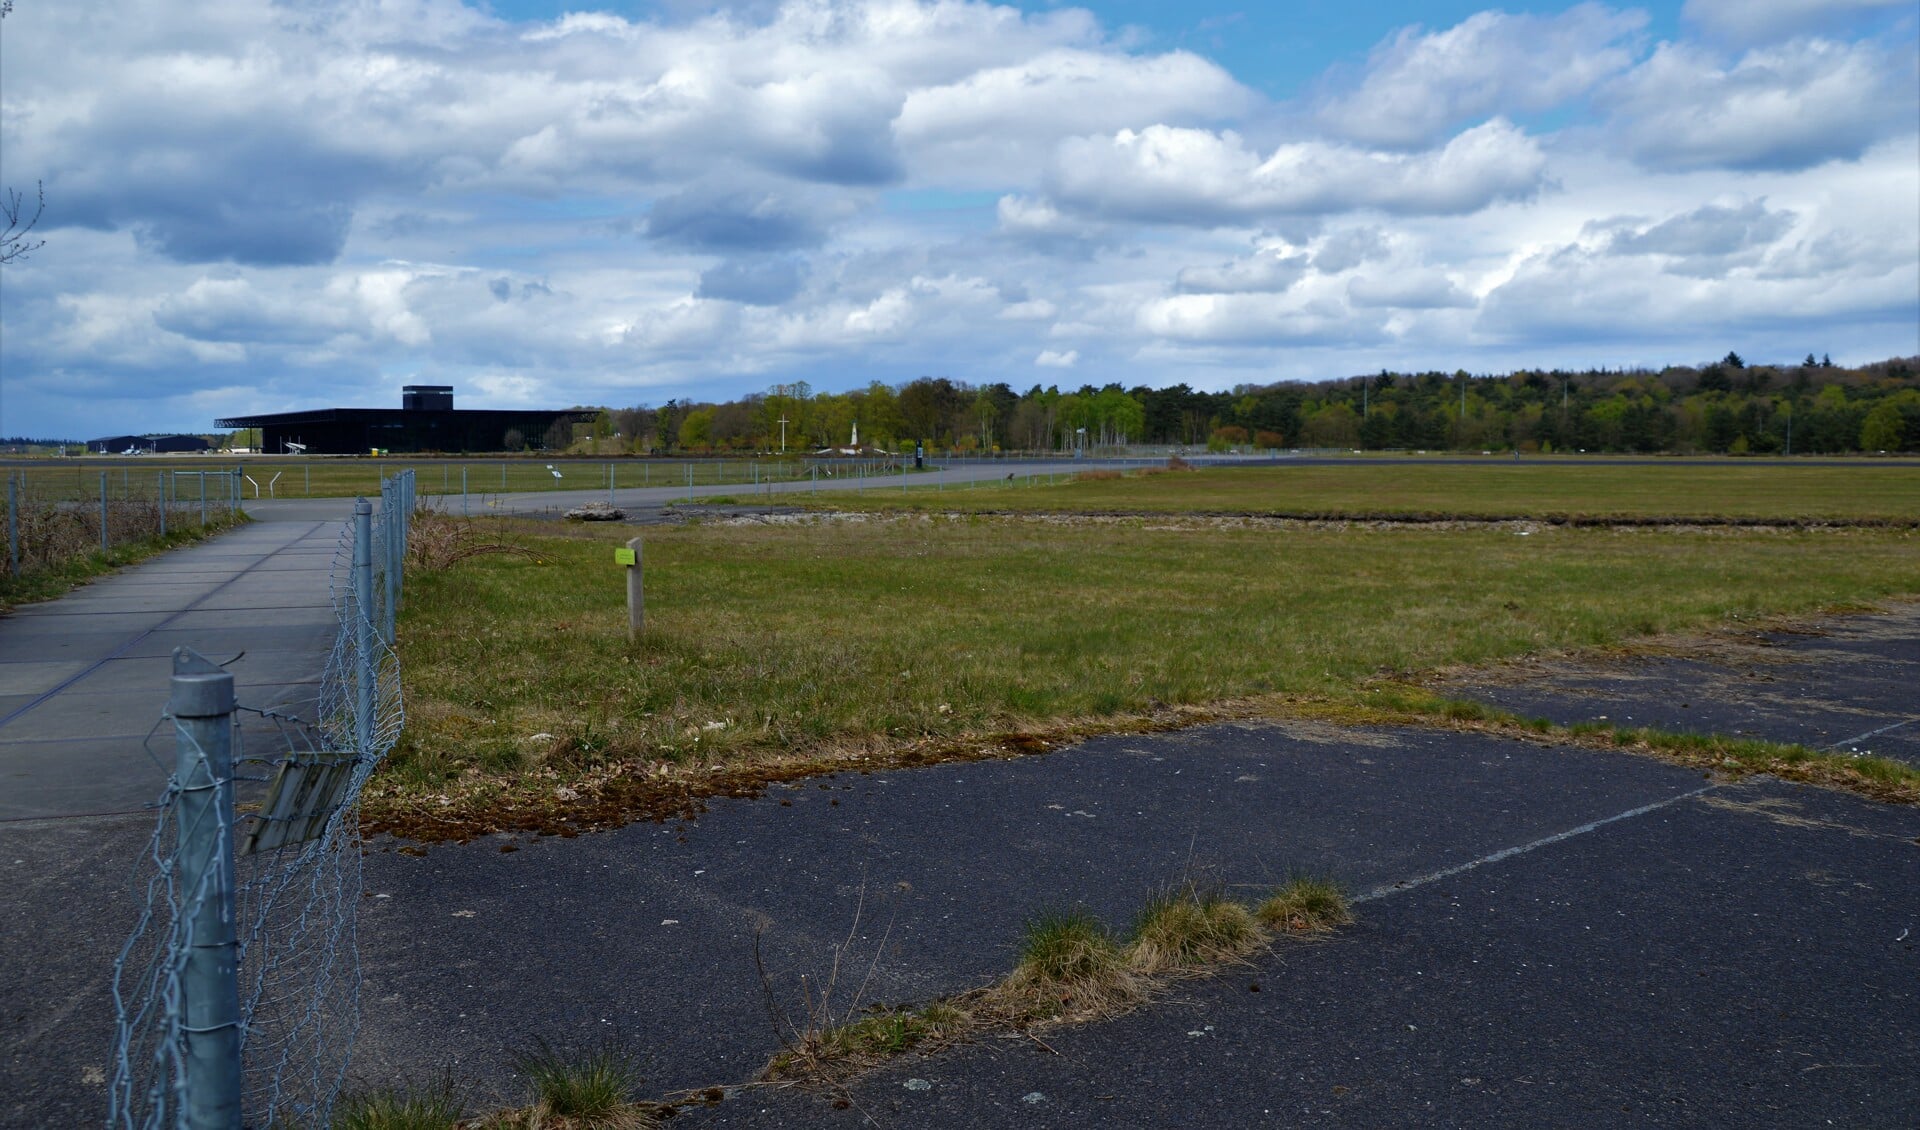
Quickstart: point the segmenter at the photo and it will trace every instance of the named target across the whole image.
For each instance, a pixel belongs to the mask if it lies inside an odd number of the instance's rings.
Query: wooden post
[[[618,555],[618,559],[626,566],[627,600],[629,615],[629,642],[637,641],[644,625],[644,611],[642,538],[634,537],[627,542],[627,552]]]

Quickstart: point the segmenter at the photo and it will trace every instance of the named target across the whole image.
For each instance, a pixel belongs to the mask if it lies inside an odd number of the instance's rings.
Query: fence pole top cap
[[[182,647],[172,652],[173,665],[168,712],[177,717],[207,717],[232,713],[235,703],[233,675],[191,649]]]

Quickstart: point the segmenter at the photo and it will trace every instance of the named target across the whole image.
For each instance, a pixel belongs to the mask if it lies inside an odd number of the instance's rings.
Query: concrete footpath
[[[0,899],[0,1126],[29,1127],[98,1125],[105,1117],[105,1079],[112,1032],[111,964],[139,915],[129,881],[153,826],[152,804],[163,792],[174,755],[170,726],[153,733],[167,701],[171,649],[188,646],[231,668],[242,704],[299,713],[311,706],[335,631],[327,578],[350,500],[333,500],[334,521],[258,522],[115,573],[54,601],[22,607],[0,621],[0,865],[6,877]],[[269,726],[243,720],[240,740],[266,739]]]
[[[1282,947],[1117,1021],[902,1060],[852,1085],[844,1110],[816,1093],[747,1087],[675,1121],[689,1125],[1086,1126],[1915,1126],[1920,1113],[1920,811],[1764,780],[1733,783],[1630,755],[1436,731],[1270,722],[1101,739],[1041,757],[817,778],[714,804],[699,819],[565,838],[499,837],[407,855],[392,841],[371,844],[359,935],[364,1015],[353,1085],[431,1083],[448,1072],[475,1107],[521,1097],[512,1060],[542,1040],[562,1049],[621,1043],[640,1059],[649,1093],[750,1081],[785,1036],[766,1001],[801,1019],[801,978],[818,986],[845,945],[832,1008],[918,1001],[985,983],[1010,969],[1026,918],[1078,905],[1123,928],[1152,888],[1193,876],[1251,897],[1299,870],[1331,875],[1361,895],[1359,925],[1326,942]],[[135,914],[123,881],[151,823],[126,775],[165,696],[164,671],[111,663],[156,658],[182,622],[217,659],[244,646],[242,699],[299,702],[319,668],[324,575],[337,525],[309,515],[232,534],[171,582],[131,570],[119,595],[102,585],[0,624],[0,648],[25,686],[9,720],[127,732],[48,754],[22,729],[0,745],[11,819],[0,821],[7,961],[0,965],[0,1126],[93,1125],[103,1111],[109,965]],[[1845,689],[1850,711],[1893,717],[1908,709],[1909,684],[1862,668]],[[126,683],[83,689],[101,670],[126,671]],[[262,578],[319,569],[317,586]],[[85,617],[146,617],[138,627]]]

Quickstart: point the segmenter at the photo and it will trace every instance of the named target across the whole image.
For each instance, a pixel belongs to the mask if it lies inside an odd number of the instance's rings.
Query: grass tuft
[[[1186,883],[1152,895],[1136,922],[1129,956],[1135,969],[1150,973],[1195,969],[1237,960],[1259,949],[1263,939],[1252,912],[1209,886]]]
[[[450,1085],[443,1084],[425,1093],[409,1092],[394,1088],[384,1088],[343,1098],[333,1114],[330,1124],[335,1130],[457,1130],[462,1114],[460,1103],[452,1096]]]
[[[1350,906],[1339,885],[1330,880],[1307,876],[1296,876],[1287,882],[1257,908],[1255,915],[1262,924],[1282,933],[1305,934],[1325,933],[1353,922]]]
[[[1026,923],[1019,965],[993,992],[999,1006],[1018,1020],[1048,1019],[1065,1015],[1092,1017],[1120,1012],[1143,997],[1143,989],[1120,946],[1106,925],[1083,910],[1043,915]]]
[[[535,1124],[578,1130],[641,1130],[656,1123],[651,1113],[628,1102],[641,1079],[632,1058],[610,1046],[578,1055],[566,1055],[543,1044],[534,1052],[520,1058],[517,1067],[533,1086]]]

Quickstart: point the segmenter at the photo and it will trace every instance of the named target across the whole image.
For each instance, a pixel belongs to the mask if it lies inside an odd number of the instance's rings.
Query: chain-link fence
[[[109,557],[118,547],[165,538],[171,532],[231,525],[242,504],[242,473],[236,469],[214,471],[96,472],[56,480],[9,470],[0,517],[6,531],[6,577],[16,579],[52,570],[93,553]]]
[[[342,1084],[359,1021],[357,918],[362,873],[356,801],[369,775],[397,740],[404,721],[394,635],[414,493],[411,473],[385,480],[378,514],[364,498],[343,530],[329,583],[339,626],[310,718],[251,709],[235,701],[233,675],[187,649],[176,650],[169,703],[147,746],[158,760],[170,755],[172,772],[135,883],[144,912],[114,966],[113,993],[117,1021],[108,1125],[119,1128],[325,1127]]]

